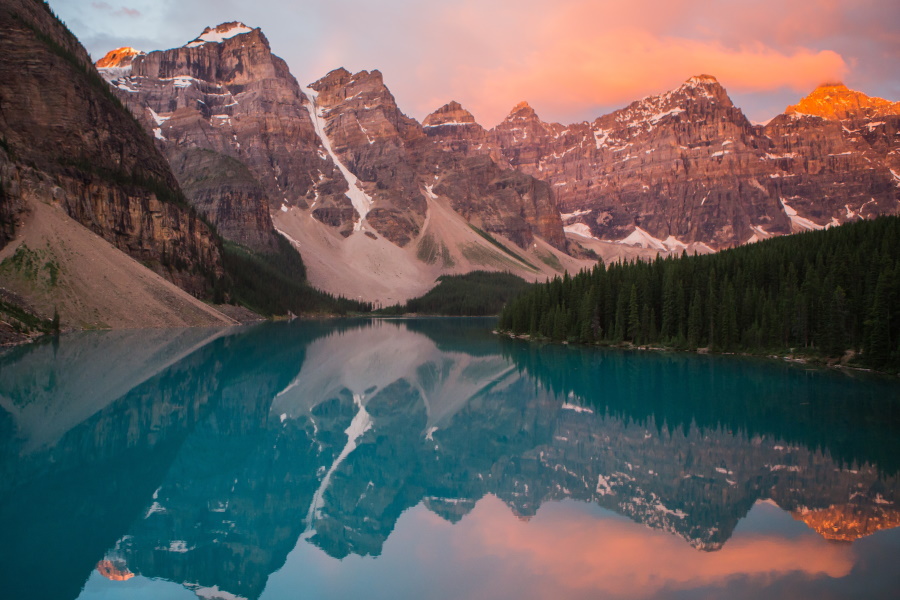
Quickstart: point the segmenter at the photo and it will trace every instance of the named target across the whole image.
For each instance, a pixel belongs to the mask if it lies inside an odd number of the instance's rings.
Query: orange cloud
[[[716,76],[729,90],[740,93],[792,89],[802,96],[824,81],[842,79],[849,69],[845,60],[834,51],[795,47],[781,50],[751,37],[735,45],[728,35],[690,37],[665,30],[667,25],[677,20],[684,2],[657,3],[638,0],[631,3],[603,3],[563,2],[551,12],[530,10],[530,3],[504,19],[489,8],[470,4],[448,10],[441,18],[441,25],[462,41],[476,40],[469,44],[460,44],[450,60],[437,58],[434,66],[421,73],[430,89],[454,89],[454,95],[488,128],[502,119],[516,102],[527,99],[547,120],[583,112],[590,107],[622,106],[643,96],[672,89],[692,75],[708,73]],[[424,97],[420,94],[415,113],[426,114],[450,98]],[[438,37],[433,46],[443,48],[446,44]],[[501,21],[503,30],[491,30]],[[398,95],[407,96],[406,88]]]

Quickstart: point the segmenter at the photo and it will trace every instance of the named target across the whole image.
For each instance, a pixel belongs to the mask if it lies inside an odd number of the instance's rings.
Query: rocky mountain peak
[[[694,76],[690,77],[685,83],[687,85],[706,85],[719,84],[718,80],[714,76],[707,74],[701,74]]]
[[[788,107],[784,113],[794,115],[811,115],[834,121],[861,118],[869,118],[890,115],[900,115],[900,102],[894,102],[876,97],[871,97],[863,93],[850,89],[841,82],[832,82],[821,85],[797,104]]]
[[[732,107],[733,103],[728,96],[725,89],[714,76],[706,74],[693,76],[684,82],[678,89],[662,96],[676,95],[675,96],[689,97],[691,100],[702,99],[710,100],[727,107]]]
[[[520,119],[539,119],[533,108],[529,105],[527,101],[522,101],[513,107],[506,119],[508,121]]]
[[[240,35],[252,32],[254,29],[240,22],[234,22],[224,23],[219,25],[214,28],[208,27],[196,38],[187,44],[186,47],[197,47],[202,46],[208,43],[221,43],[225,40]]]
[[[427,116],[423,122],[424,127],[434,127],[442,125],[467,125],[476,124],[474,116],[455,101],[451,101]]]
[[[144,53],[132,47],[122,47],[110,51],[102,58],[95,63],[98,68],[121,68],[130,66],[135,56],[140,55]]]
[[[336,94],[338,98],[334,98],[329,102],[322,98],[321,104],[328,105],[354,97],[364,92],[375,93],[387,92],[382,73],[378,70],[368,71],[364,70],[353,74],[342,67],[331,71],[319,80],[309,85],[310,88],[323,95]]]

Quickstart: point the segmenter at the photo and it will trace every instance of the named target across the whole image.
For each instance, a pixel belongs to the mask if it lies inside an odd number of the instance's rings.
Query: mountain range
[[[4,9],[5,47],[1,154],[3,243],[22,235],[24,217],[47,209],[29,209],[28,198],[45,200],[171,282],[200,298],[210,298],[223,286],[222,243],[232,243],[260,255],[276,252],[281,235],[302,254],[309,283],[329,293],[389,305],[426,292],[439,276],[480,269],[509,271],[533,281],[589,266],[595,261],[714,251],[775,236],[898,212],[900,195],[900,104],[869,97],[839,84],[826,84],[764,125],[751,123],[712,75],[695,75],[675,90],[645,98],[593,121],[566,125],[542,121],[526,101],[516,105],[501,123],[487,130],[459,103],[450,101],[419,122],[403,113],[378,71],[335,70],[304,88],[273,52],[262,30],[235,21],[212,27],[181,47],[146,53],[129,47],[113,50],[92,66],[83,48],[42,3],[14,0]],[[48,316],[60,295],[36,293],[18,270],[16,286],[3,283]],[[7,244],[1,258],[12,257],[14,244]],[[42,72],[32,57],[47,58]],[[82,313],[73,322],[93,322]]]
[[[424,261],[432,272],[457,272],[477,266],[495,266],[458,237],[470,225],[491,235],[518,256],[514,269],[528,276],[528,263],[574,266],[563,254],[585,259],[591,249],[607,259],[632,255],[636,247],[653,252],[709,252],[774,236],[898,212],[900,104],[869,97],[838,84],[826,84],[766,124],[751,124],[712,75],[693,76],[676,90],[645,98],[596,120],[568,125],[544,122],[526,102],[519,103],[501,123],[488,131],[458,102],[448,102],[419,123],[400,111],[380,72],[336,70],[302,89],[279,58],[273,56],[263,32],[237,22],[208,29],[184,47],[144,54],[131,49],[113,50],[97,66],[148,130],[153,132],[195,206],[209,206],[209,189],[195,191],[192,155],[202,148],[244,163],[261,185],[275,226],[293,240],[310,262],[312,282],[330,291],[381,299],[383,292],[366,296],[370,283],[337,281],[333,274],[363,254],[380,256],[375,272],[404,282],[413,271],[421,282]],[[228,237],[234,215],[226,203],[204,210]],[[246,222],[235,225],[246,236]]]

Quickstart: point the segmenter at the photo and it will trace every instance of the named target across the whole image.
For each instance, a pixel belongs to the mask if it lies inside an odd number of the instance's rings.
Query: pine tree
[[[641,325],[640,315],[638,305],[637,285],[632,284],[629,298],[628,311],[627,337],[634,343],[638,343],[640,335]]]
[[[698,348],[701,341],[702,335],[702,315],[701,296],[699,290],[695,292],[689,308],[689,316],[687,336],[687,343],[690,348]]]

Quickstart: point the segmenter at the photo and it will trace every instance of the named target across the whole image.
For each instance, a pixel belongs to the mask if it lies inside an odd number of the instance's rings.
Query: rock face
[[[213,194],[195,195],[190,165],[182,161],[184,151],[193,147],[210,150],[243,163],[259,182],[266,195],[269,210],[283,206],[305,210],[346,238],[357,232],[386,239],[403,248],[418,238],[427,219],[429,194],[452,189],[452,207],[478,227],[507,237],[524,248],[538,235],[560,250],[567,247],[549,186],[509,169],[502,159],[466,162],[476,151],[470,137],[486,133],[458,103],[452,103],[428,119],[425,127],[402,113],[378,71],[353,74],[338,68],[302,91],[281,59],[273,56],[262,32],[237,22],[211,28],[181,48],[140,55],[126,48],[113,51],[96,64],[167,154],[190,199],[231,239],[264,247],[272,227],[265,227],[245,236],[237,235],[250,221],[234,220],[235,211],[212,206]],[[229,204],[241,203],[248,196],[220,182],[216,191]]]
[[[330,140],[331,150],[341,164],[356,178],[363,193],[354,203],[359,217],[365,218],[376,231],[399,246],[404,246],[417,236],[425,218],[426,202],[417,180],[415,151],[416,143],[424,137],[420,124],[402,113],[397,106],[393,96],[384,84],[381,72],[363,71],[354,75],[343,69],[336,69],[310,86],[315,95],[314,105],[317,111],[314,117],[322,122],[324,135]]]
[[[307,100],[283,61],[271,53],[267,39],[259,29],[252,29],[240,23],[227,23],[205,31],[183,47],[135,56],[129,67],[100,68],[102,74],[118,88],[119,96],[152,134],[173,165],[193,204],[199,207],[228,238],[263,252],[274,247],[275,234],[267,210],[283,204],[304,207],[319,197],[345,205],[346,182],[323,150],[307,113]],[[193,162],[183,160],[188,149],[205,149],[219,154],[213,172],[242,164],[244,173],[236,179],[230,174],[216,183],[215,193],[207,186],[202,190],[195,185],[203,174],[191,172]],[[211,168],[211,155],[206,155],[201,170]],[[250,216],[232,210],[240,205]],[[256,205],[246,204],[252,196]]]
[[[897,177],[888,169],[897,159],[892,155],[897,105],[847,90],[842,86],[826,86],[764,127],[751,124],[713,76],[692,77],[676,90],[644,99],[594,121],[566,126],[544,123],[525,102],[516,106],[506,120],[488,133],[489,141],[512,166],[552,184],[569,232],[673,251],[695,242],[722,248],[779,234],[834,225],[862,217],[898,211]],[[842,126],[841,119],[853,119],[858,131]]]
[[[898,211],[900,155],[897,151],[898,104],[866,96],[836,84],[826,85],[764,126],[751,124],[714,76],[693,76],[676,90],[643,99],[591,122],[566,125],[544,122],[526,101],[516,106],[502,123],[487,132],[459,102],[449,102],[420,123],[402,113],[379,71],[355,73],[340,68],[301,90],[282,60],[272,55],[263,33],[240,23],[229,23],[207,30],[183,47],[144,55],[122,48],[104,59],[104,73],[173,162],[182,160],[185,149],[202,148],[243,163],[264,191],[269,211],[283,207],[305,211],[345,239],[358,234],[385,239],[402,248],[417,246],[425,236],[433,199],[445,201],[473,226],[529,249],[537,235],[559,250],[570,248],[562,228],[581,241],[610,240],[656,252],[709,251],[780,235]],[[232,239],[264,249],[273,234],[260,210],[249,218],[253,195],[222,182],[213,190],[195,191],[189,162],[175,169],[192,200]],[[213,206],[218,196],[231,208]],[[249,227],[257,228],[251,235],[239,233]]]
[[[900,102],[892,102],[884,99],[868,96],[860,92],[848,89],[843,83],[827,83],[819,87],[797,104],[788,107],[784,113],[816,116],[835,121],[866,119],[900,115]]]
[[[2,177],[0,199],[0,245],[10,241],[27,199],[59,203],[72,218],[197,296],[206,294],[212,283],[223,275],[219,242],[207,225],[187,206],[165,159],[97,75],[85,50],[43,3],[21,0],[11,0],[0,7],[0,107],[0,173]]]
[[[267,206],[267,195],[249,169],[242,163],[228,156],[204,149],[191,148],[171,153],[170,161],[173,172],[181,183],[186,194],[198,210],[209,217],[223,237],[248,247],[260,250],[272,249],[273,238],[272,225]]]
[[[133,61],[134,57],[143,53],[135,48],[129,47],[122,47],[109,52],[95,64],[99,68],[125,68],[130,67]]]

